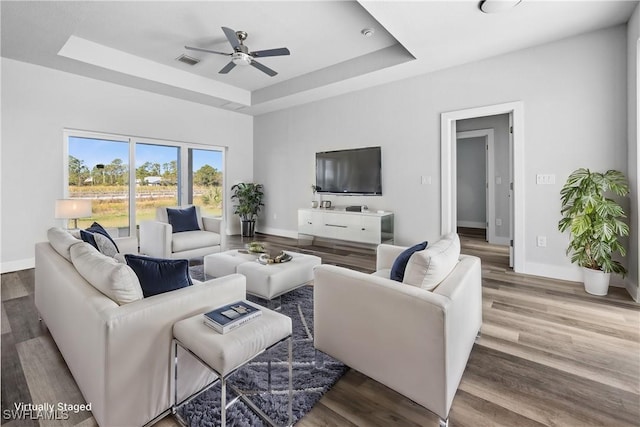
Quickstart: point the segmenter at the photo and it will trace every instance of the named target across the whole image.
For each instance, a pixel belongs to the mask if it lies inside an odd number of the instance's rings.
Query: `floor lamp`
[[[92,217],[92,202],[88,199],[57,199],[55,206],[55,219],[66,219],[68,228],[68,219],[74,219],[74,229],[78,229],[77,222],[78,218]]]

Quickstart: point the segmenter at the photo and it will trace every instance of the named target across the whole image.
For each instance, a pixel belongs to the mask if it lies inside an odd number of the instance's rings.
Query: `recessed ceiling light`
[[[487,13],[498,13],[503,11],[508,10],[518,5],[522,0],[484,0],[479,3],[479,7],[482,12]]]
[[[374,30],[369,28],[366,28],[361,30],[361,34],[365,37],[372,37],[374,34]]]

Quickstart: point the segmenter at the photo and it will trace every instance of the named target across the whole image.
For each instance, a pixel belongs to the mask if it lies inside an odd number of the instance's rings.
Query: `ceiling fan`
[[[248,38],[248,33],[244,31],[235,31],[226,27],[221,27],[224,33],[234,50],[233,54],[195,47],[185,46],[186,49],[228,56],[231,56],[231,61],[218,72],[225,75],[237,65],[250,65],[256,68],[272,77],[278,73],[253,59],[272,56],[290,55],[290,51],[286,48],[270,49],[250,52],[247,46],[242,43]]]

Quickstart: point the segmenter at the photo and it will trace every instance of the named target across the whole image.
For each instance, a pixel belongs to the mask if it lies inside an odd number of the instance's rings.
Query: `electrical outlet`
[[[432,182],[431,176],[421,176],[421,184],[426,184],[430,185]]]
[[[537,236],[537,246],[540,247],[546,247],[547,245],[547,240],[546,236]]]
[[[500,218],[496,218],[495,222],[496,224],[496,226],[502,226],[502,219]]]
[[[277,218],[277,214],[275,213],[274,212],[272,216],[275,221]]]

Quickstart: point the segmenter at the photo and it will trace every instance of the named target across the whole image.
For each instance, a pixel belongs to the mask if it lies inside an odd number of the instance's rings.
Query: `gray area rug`
[[[323,354],[324,368],[316,369],[313,363],[315,359],[315,350],[313,344],[313,287],[306,286],[283,295],[281,312],[292,318],[293,334],[293,413],[294,423],[301,419],[338,380],[348,369],[345,365]],[[249,394],[252,401],[275,421],[284,425],[287,421],[288,372],[286,363],[274,362],[274,360],[286,361],[287,347],[285,342],[273,348],[268,354],[262,354],[234,374],[228,382]],[[191,427],[211,427],[219,425],[220,415],[220,386],[216,384],[178,409],[178,413],[184,422]],[[242,402],[238,401],[227,410],[227,426],[260,426],[267,425]],[[254,390],[267,390],[267,360],[272,359],[271,375],[273,394],[255,394]],[[194,266],[189,268],[194,279],[202,280],[202,266]],[[249,295],[248,299],[259,304],[265,305],[265,301]],[[228,387],[228,401],[234,396]]]

